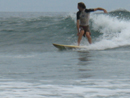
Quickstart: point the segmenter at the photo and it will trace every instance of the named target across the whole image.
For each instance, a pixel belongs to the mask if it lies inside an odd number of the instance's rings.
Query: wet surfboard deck
[[[69,45],[56,44],[53,43],[54,46],[60,50],[73,49],[80,49],[87,48],[85,46],[81,46]]]

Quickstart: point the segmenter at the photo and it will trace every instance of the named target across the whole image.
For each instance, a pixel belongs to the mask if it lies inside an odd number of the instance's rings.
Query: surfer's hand
[[[104,9],[104,13],[107,13],[107,10]]]

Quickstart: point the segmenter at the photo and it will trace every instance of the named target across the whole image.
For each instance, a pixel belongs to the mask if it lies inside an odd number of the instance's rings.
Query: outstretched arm
[[[102,8],[95,8],[94,11],[101,10],[105,12],[103,13],[108,13],[106,12],[108,11]]]

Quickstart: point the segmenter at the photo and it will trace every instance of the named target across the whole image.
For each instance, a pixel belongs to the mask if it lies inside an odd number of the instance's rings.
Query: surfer
[[[80,41],[81,41],[83,35],[85,37],[86,36],[88,40],[89,43],[91,44],[92,43],[91,38],[91,34],[89,28],[89,18],[90,12],[93,12],[99,10],[105,11],[103,12],[106,13],[108,12],[104,9],[102,8],[86,9],[86,5],[82,2],[80,2],[79,4],[78,2],[78,7],[79,11],[77,13],[77,26],[78,34],[77,32],[78,40],[78,47],[80,45]]]

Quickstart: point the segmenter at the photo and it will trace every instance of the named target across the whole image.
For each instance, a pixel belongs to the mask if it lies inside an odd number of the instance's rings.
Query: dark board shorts
[[[87,26],[80,26],[79,30],[82,31],[80,30],[84,30],[84,33],[83,35],[85,38],[86,32],[89,32],[91,37],[90,28],[89,30],[89,25]]]

